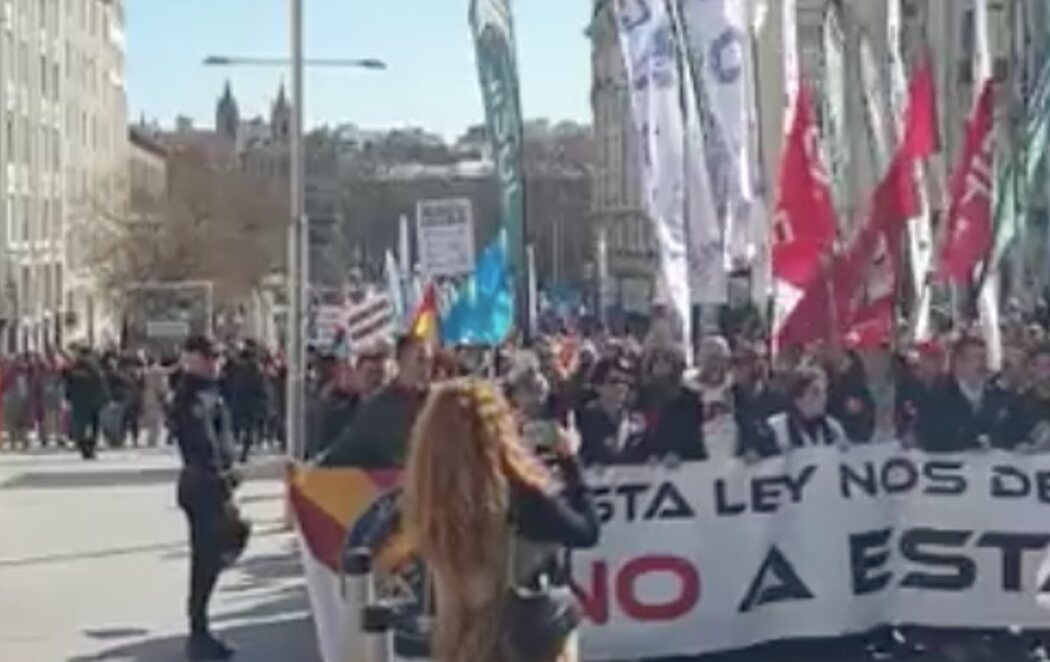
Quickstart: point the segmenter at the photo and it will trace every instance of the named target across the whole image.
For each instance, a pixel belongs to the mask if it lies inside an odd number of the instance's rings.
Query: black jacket
[[[78,358],[75,362],[67,371],[64,378],[66,395],[71,407],[76,415],[89,412],[98,412],[108,399],[107,386],[100,368],[92,361]]]
[[[190,499],[223,500],[228,498],[232,487],[229,474],[233,464],[234,452],[231,417],[222,397],[218,382],[187,374],[183,378],[174,399],[171,412],[172,432],[177,441],[183,465],[179,486],[180,502],[188,495]]]
[[[898,381],[895,397],[895,426],[898,436],[903,439],[908,439],[918,434],[919,420],[924,416],[923,412],[932,405],[938,383],[928,385],[912,375],[906,375]]]
[[[738,429],[738,455],[745,455],[751,452],[760,457],[772,457],[779,453],[767,424],[767,420],[775,414],[788,409],[788,404],[785,398],[768,384],[763,384],[757,388],[747,388],[741,384],[735,384],[732,389],[734,404],[734,414]]]
[[[585,466],[598,465],[608,466],[624,462],[624,448],[619,447],[621,424],[626,415],[619,417],[610,416],[598,401],[592,401],[578,413],[577,424],[580,435],[580,458]]]
[[[673,455],[684,461],[708,459],[703,436],[703,409],[699,394],[683,386],[668,400],[656,403],[644,397],[636,416],[643,430],[629,441],[626,457],[631,463],[644,463],[651,459],[661,459]]]
[[[577,458],[565,458],[558,460],[557,469],[562,481],[561,489],[552,494],[518,486],[512,487],[510,509],[512,526],[516,536],[535,543],[548,544],[559,548],[538,566],[534,580],[544,575],[552,585],[563,586],[568,584],[571,578],[571,569],[566,555],[558,552],[568,549],[585,549],[597,546],[600,536],[600,521],[594,501],[584,480],[582,466]]]
[[[1013,400],[1013,413],[1010,419],[1005,436],[1004,443],[1012,448],[1022,444],[1033,443],[1045,448],[1050,442],[1050,398],[1042,395],[1033,390],[1017,396]]]
[[[356,467],[374,469],[393,469],[403,467],[408,453],[409,439],[414,421],[426,398],[426,391],[409,391],[394,383],[387,386],[357,407],[351,425],[346,428],[321,459],[320,465],[331,467]]]
[[[856,443],[866,443],[872,439],[875,428],[875,406],[873,397],[867,383],[867,379],[863,365],[856,356],[850,355],[850,367],[842,372],[831,372],[828,394],[827,413],[842,424],[850,440]]]
[[[986,384],[979,407],[975,409],[963,393],[954,377],[947,377],[930,392],[928,405],[920,410],[917,424],[918,440],[921,448],[929,452],[954,452],[981,449],[980,437],[985,437],[994,448],[1012,448],[1010,441],[1013,411],[1010,396],[990,382]]]
[[[265,377],[257,360],[250,358],[242,357],[229,363],[223,377],[223,390],[225,398],[235,418],[242,419],[251,419],[260,418],[266,407],[266,388]]]

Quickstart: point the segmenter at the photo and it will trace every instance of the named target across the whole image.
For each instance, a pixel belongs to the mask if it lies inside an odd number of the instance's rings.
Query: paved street
[[[166,449],[103,453],[98,463],[84,464],[67,451],[20,455],[0,451],[0,659],[4,662],[74,662],[119,661],[164,662],[182,660],[187,552],[185,522],[173,499],[177,461]],[[239,649],[238,659],[254,662],[316,662],[317,656],[294,539],[282,526],[283,505],[279,463],[272,461],[254,465],[239,497],[256,527],[249,550],[236,568],[222,577],[213,610],[215,628]]]

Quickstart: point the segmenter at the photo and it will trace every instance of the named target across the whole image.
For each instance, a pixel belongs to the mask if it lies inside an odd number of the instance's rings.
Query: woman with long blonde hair
[[[549,469],[521,441],[514,414],[498,387],[480,379],[459,379],[435,386],[414,426],[405,485],[404,521],[407,531],[434,578],[436,605],[435,659],[440,662],[556,662],[575,660],[568,648],[579,619],[575,605],[559,605],[552,599],[543,624],[523,624],[508,616],[515,606],[515,591],[524,587],[541,590],[568,586],[568,572],[564,549],[595,546],[599,535],[598,519],[572,445],[563,441],[557,449],[557,459]],[[523,634],[522,628],[535,627],[534,633]]]

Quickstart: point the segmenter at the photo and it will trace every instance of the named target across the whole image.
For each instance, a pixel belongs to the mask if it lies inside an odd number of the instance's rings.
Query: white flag
[[[396,325],[399,332],[407,327],[407,308],[405,303],[404,288],[400,267],[392,252],[388,250],[385,255],[385,273],[387,281],[387,288],[396,321]]]
[[[784,116],[785,132],[790,126],[792,121],[791,114],[796,105],[796,100],[801,83],[800,59],[798,43],[797,0],[782,0],[782,31],[785,83]]]
[[[755,257],[754,233],[751,227],[753,216],[750,206],[755,202],[755,165],[752,159],[750,93],[754,68],[751,48],[748,3],[737,0],[679,0],[697,98],[703,109],[710,114],[710,122],[704,124],[704,130],[712,133],[708,137],[708,166],[714,182],[724,182],[726,195],[719,203],[725,240],[726,267],[750,265]]]
[[[686,221],[686,198],[685,119],[682,113],[682,86],[672,19],[663,0],[617,0],[615,5],[621,46],[631,93],[632,119],[638,139],[644,207],[652,222],[659,253],[660,271],[657,283],[658,303],[669,305],[678,318],[683,339],[691,338],[691,303]]]

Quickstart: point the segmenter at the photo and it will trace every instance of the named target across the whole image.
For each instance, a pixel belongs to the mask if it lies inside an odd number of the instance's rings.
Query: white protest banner
[[[1047,614],[1036,601],[1050,596],[1038,574],[1050,546],[1050,455],[984,454],[930,455],[887,443],[840,450],[833,448],[806,449],[753,464],[734,460],[688,464],[672,471],[658,466],[604,468],[590,472],[589,478],[603,526],[599,548],[572,554],[575,583],[587,619],[580,636],[585,659],[596,661],[681,656],[739,649],[767,641],[861,633],[885,624],[962,628],[1046,627]],[[338,600],[338,563],[344,544],[396,550],[395,502],[397,474],[349,469],[304,469],[292,478],[293,501],[309,567],[327,566],[328,572],[308,572],[307,579],[325,662],[343,662],[346,643],[339,629],[349,606]],[[401,586],[418,582],[419,568],[404,562]],[[363,531],[385,532],[370,542],[360,536]]]
[[[863,632],[881,624],[898,623],[951,627],[1044,627],[1047,614],[1037,606],[1037,572],[1050,544],[1050,457],[1022,457],[1006,454],[936,456],[902,451],[896,445],[876,445],[841,451],[832,448],[801,451],[749,467],[741,463],[696,464],[674,471],[645,467],[608,470],[595,478],[596,495],[605,524],[599,550],[574,555],[575,574],[589,621],[582,638],[586,659],[599,660],[693,654],[733,649],[782,638],[827,637]]]
[[[475,248],[472,204],[468,198],[426,200],[417,202],[417,235],[419,260],[423,274],[428,278],[458,276],[471,273],[475,265]]]

